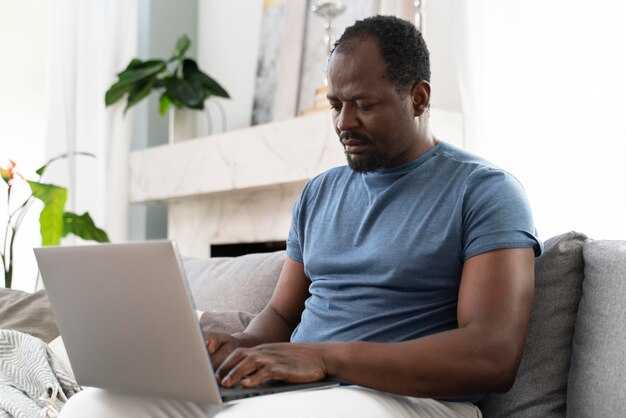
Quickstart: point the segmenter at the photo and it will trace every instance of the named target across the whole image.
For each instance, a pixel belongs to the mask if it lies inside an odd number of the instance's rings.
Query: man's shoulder
[[[486,159],[471,152],[459,148],[450,144],[442,143],[442,147],[438,150],[437,154],[440,158],[440,164],[447,167],[441,171],[443,175],[446,172],[464,172],[465,183],[487,180],[495,178],[507,178],[514,181],[518,180],[508,171]]]
[[[459,165],[467,165],[477,170],[484,169],[489,169],[502,170],[497,165],[484,158],[466,150],[457,147],[451,144],[443,142],[437,153],[438,156],[442,157],[446,160]]]

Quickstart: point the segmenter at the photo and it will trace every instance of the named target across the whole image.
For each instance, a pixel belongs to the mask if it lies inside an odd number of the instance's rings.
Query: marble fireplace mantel
[[[218,193],[255,189],[305,181],[330,167],[344,164],[343,154],[331,125],[330,116],[326,111],[311,115],[200,138],[149,148],[131,153],[131,176],[130,195],[132,203],[176,200]]]
[[[332,167],[345,164],[345,157],[332,126],[330,112],[321,112],[287,120],[140,150],[130,153],[130,203],[163,202],[168,203],[168,237],[176,239],[182,255],[205,257],[210,254],[210,245],[251,242],[284,241],[289,228],[292,207],[306,182],[314,176]],[[462,145],[462,117],[459,113],[431,110],[431,125],[438,136],[450,142]]]

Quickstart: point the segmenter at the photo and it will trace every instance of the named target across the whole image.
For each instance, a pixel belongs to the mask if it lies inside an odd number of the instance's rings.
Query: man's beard
[[[354,160],[344,148],[344,152],[346,156],[349,167],[355,172],[362,173],[374,172],[381,169],[385,168],[388,161],[388,156],[376,149],[372,155],[363,159]],[[345,131],[338,135],[341,143],[345,139],[355,138],[364,144],[373,145],[374,141],[370,138],[364,135],[349,131]]]
[[[377,150],[374,154],[367,158],[363,159],[356,160],[352,159],[349,153],[345,151],[346,156],[349,167],[355,172],[362,173],[374,172],[379,170],[385,168],[387,163],[388,159],[386,155]]]

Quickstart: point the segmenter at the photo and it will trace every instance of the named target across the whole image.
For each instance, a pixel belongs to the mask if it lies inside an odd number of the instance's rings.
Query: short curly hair
[[[422,35],[411,22],[392,16],[384,16],[378,15],[356,21],[353,25],[347,28],[342,35],[335,43],[331,54],[338,48],[350,48],[350,43],[354,40],[372,37],[378,41],[379,48],[381,55],[388,65],[387,76],[395,85],[397,90],[401,92],[421,81],[430,81],[430,65],[429,52]]]

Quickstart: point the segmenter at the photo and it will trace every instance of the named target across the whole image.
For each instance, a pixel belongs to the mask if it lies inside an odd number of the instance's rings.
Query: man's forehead
[[[343,99],[346,99],[350,101],[355,101],[367,99],[371,97],[371,92],[357,92],[353,94],[352,94],[348,97]],[[335,95],[333,91],[329,91],[326,96],[329,101],[337,100],[340,98],[336,95]]]
[[[376,42],[372,41],[366,41],[354,42],[350,41],[352,45],[347,45],[341,48],[336,48],[333,52],[330,58],[328,67],[329,73],[333,71],[341,70],[347,67],[364,67],[379,66],[386,67],[387,63],[383,58]]]
[[[347,88],[359,90],[364,89],[363,95],[373,87],[371,83],[384,83],[387,79],[387,64],[380,54],[377,50],[372,50],[371,45],[364,45],[362,42],[362,47],[356,46],[352,48],[340,50],[336,50],[333,54],[329,63],[328,72],[329,93],[332,95],[335,88]],[[362,83],[367,83],[368,85],[366,89],[362,87]]]
[[[337,54],[350,55],[357,53],[363,49],[371,49],[375,48],[378,52],[379,48],[378,40],[374,37],[370,35],[364,35],[345,40],[338,45],[336,47],[333,51],[333,56]]]

